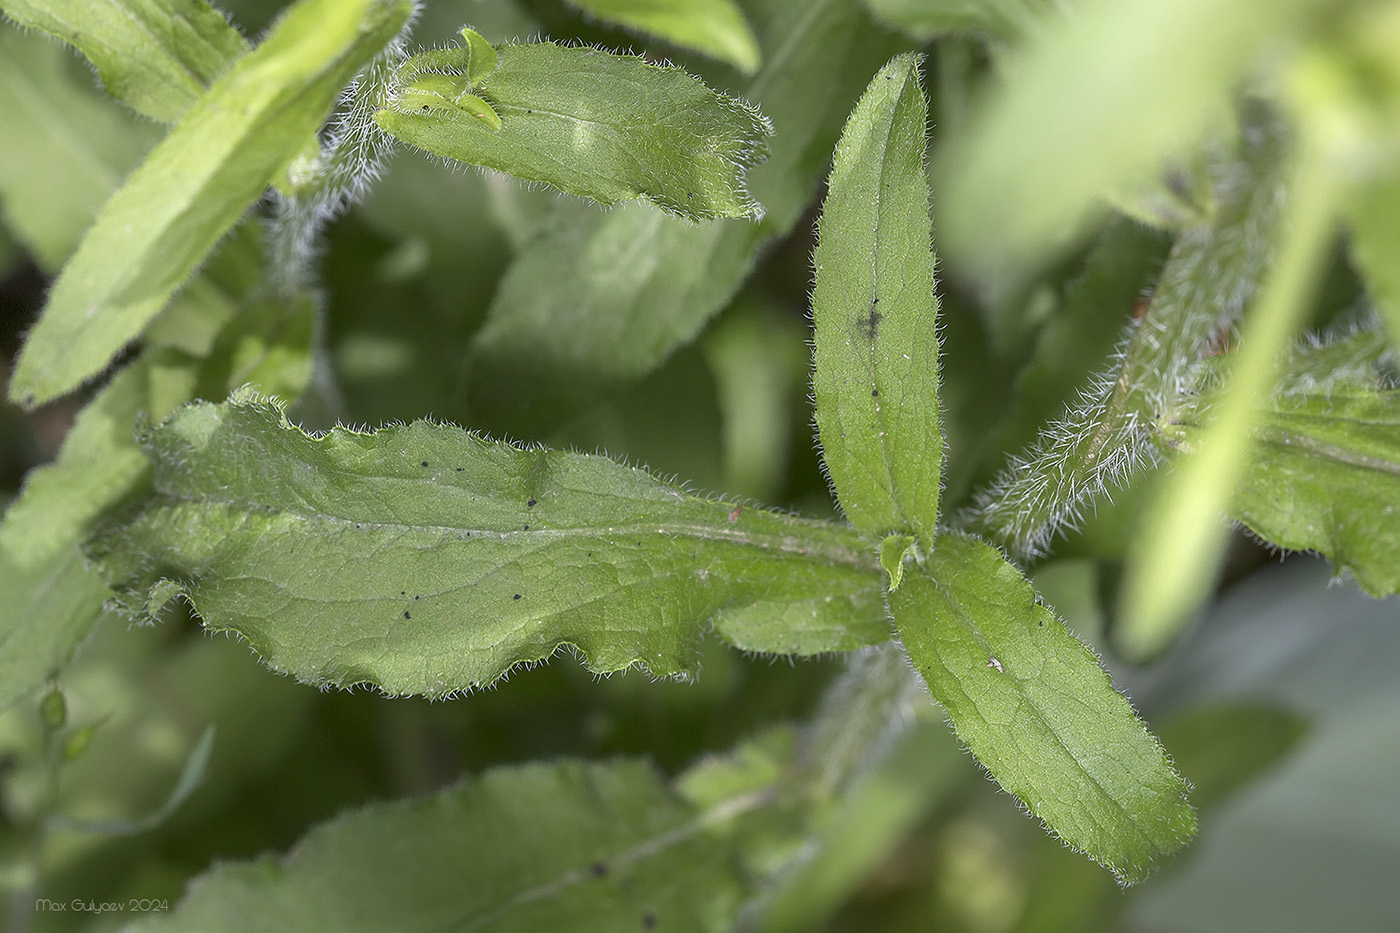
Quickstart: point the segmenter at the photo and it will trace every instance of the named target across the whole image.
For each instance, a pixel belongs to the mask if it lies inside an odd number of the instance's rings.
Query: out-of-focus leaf
[[[573,930],[606,933],[621,930],[729,931],[747,891],[735,861],[736,844],[726,832],[769,799],[762,791],[745,790],[698,808],[671,791],[650,767],[632,761],[601,764],[567,762],[498,768],[427,799],[374,805],[339,817],[312,830],[288,856],[219,866],[199,878],[174,913],[142,917],[135,930],[187,929],[245,931],[332,928],[344,931],[398,929],[488,929],[499,931]]]
[[[1395,170],[1367,184],[1349,199],[1346,216],[1350,226],[1350,246],[1356,263],[1365,278],[1367,291],[1385,321],[1394,346],[1400,347],[1400,170]]]
[[[1064,841],[1104,865],[1125,882],[1140,881],[1195,834],[1195,813],[1186,801],[1187,786],[1125,698],[1116,691],[1091,651],[1071,634],[1049,608],[1039,603],[1030,584],[996,549],[970,536],[951,533],[938,537],[921,571],[908,573],[900,589],[889,594],[889,606],[904,643],[934,698],[947,710],[955,731],[994,778]]]
[[[30,408],[74,389],[103,369],[121,348],[140,333],[277,174],[300,152],[306,138],[318,128],[345,83],[398,31],[412,9],[409,0],[304,0],[284,14],[266,40],[220,79],[108,201],[57,282],[40,319],[26,341],[9,388],[10,398]]]
[[[814,256],[816,282],[812,297],[815,340],[813,381],[817,423],[825,463],[843,511],[855,526],[871,536],[912,531],[927,545],[936,535],[943,444],[939,421],[937,306],[924,160],[927,107],[918,78],[919,57],[909,52],[890,61],[874,78],[852,114],[838,144]]]
[[[152,127],[144,125],[93,89],[90,77],[60,47],[0,24],[0,121],[10,142],[0,147],[0,205],[6,224],[46,272],[56,272],[71,254],[100,207],[156,136]]]
[[[1233,88],[1271,52],[1290,43],[1324,0],[1249,0],[1223,5],[1207,0],[1149,0],[1127,4],[1098,0],[1081,4],[1075,15],[1047,24],[1007,67],[1005,88],[978,115],[973,133],[951,143],[939,158],[941,248],[977,264],[987,274],[1006,272],[1064,246],[1103,194],[1132,188],[1143,176],[1156,171],[1163,155],[1195,143],[1210,121],[1224,117]]]
[[[0,10],[24,26],[36,28],[71,44],[94,64],[108,92],[145,116],[170,124],[181,118],[211,83],[249,49],[246,41],[224,16],[202,0],[107,0],[98,4],[81,0],[0,0]]]
[[[926,42],[936,37],[952,33],[967,33],[1001,39],[1016,39],[1055,12],[1054,0],[863,0],[876,17],[897,27],[916,40]]]
[[[470,45],[424,53],[401,64],[387,107],[374,113],[377,124],[392,136],[439,156],[495,169],[607,204],[643,197],[665,210],[693,220],[761,216],[761,209],[745,191],[744,174],[764,154],[771,127],[755,108],[713,89],[678,67],[653,65],[637,57],[547,43],[500,46],[495,69],[473,81]],[[468,102],[486,101],[486,113]]]
[[[786,233],[797,221],[823,175],[845,115],[845,102],[853,103],[874,72],[899,48],[899,43],[871,26],[856,0],[817,0],[799,5],[783,0],[758,0],[747,8],[764,50],[763,68],[738,94],[760,106],[776,128],[769,158],[749,173],[750,189],[767,209],[763,222],[719,221],[697,226],[640,205],[622,205],[604,214],[582,203],[562,203],[516,260],[497,291],[484,326],[470,348],[469,398],[474,421],[498,432],[536,438],[654,369],[679,346],[692,341],[712,316],[727,305],[750,268],[761,242]]]
[[[879,573],[862,540],[847,528],[695,497],[602,457],[519,448],[423,421],[366,435],[342,429],[312,439],[263,402],[189,405],[151,433],[144,445],[155,466],[155,494],[129,522],[100,534],[91,550],[123,607],[136,616],[150,615],[175,596],[187,597],[209,628],[242,634],[270,665],[317,684],[373,683],[387,692],[439,696],[490,684],[518,665],[534,663],[570,645],[597,672],[642,666],[658,676],[694,673],[697,641],[710,623],[737,646],[750,650],[816,653],[883,641],[888,631],[879,611]]]
[[[760,63],[760,49],[740,7],[732,0],[567,0],[570,4],[604,21],[659,37],[676,45],[696,50],[732,65],[746,74],[754,74]]]

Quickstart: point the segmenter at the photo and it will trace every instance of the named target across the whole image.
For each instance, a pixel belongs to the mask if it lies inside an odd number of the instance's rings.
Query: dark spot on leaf
[[[1041,619],[1038,624],[1041,627],[1045,626],[1044,625],[1044,621],[1045,620]]]
[[[878,334],[878,327],[884,316],[877,311],[878,297],[872,299],[867,314],[858,318],[855,323],[858,332],[865,339],[874,341]]]
[[[419,600],[421,597],[420,595],[416,595],[413,597],[415,601]]]
[[[401,595],[406,595],[406,591],[401,591]]]
[[[595,877],[601,878],[606,876],[609,871],[608,867],[605,862],[597,861],[590,866],[590,872]]]
[[[457,469],[456,467],[456,472],[463,472],[464,470],[464,468],[458,467]]]
[[[403,616],[406,619],[411,619],[411,616],[409,611],[404,611]]]
[[[420,466],[425,468],[429,466],[429,462],[427,461],[421,461]]]
[[[872,389],[871,396],[874,397],[878,397],[879,393],[878,389]]]
[[[519,601],[522,597],[522,595],[517,593],[518,594],[514,594],[513,599]]]
[[[643,929],[654,929],[657,924],[657,919],[655,914],[651,912],[647,912],[642,915],[642,925]]]
[[[523,526],[523,531],[528,531],[531,527],[527,524]]]
[[[424,104],[421,108],[422,111],[426,112],[430,110],[430,106],[428,104]]]
[[[537,499],[532,498],[527,501],[527,508],[533,508],[537,503]]]

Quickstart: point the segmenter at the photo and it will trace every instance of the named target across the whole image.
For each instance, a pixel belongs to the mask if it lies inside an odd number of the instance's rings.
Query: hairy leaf
[[[1376,391],[1340,386],[1302,394],[1286,394],[1256,413],[1252,459],[1240,475],[1229,513],[1265,541],[1283,548],[1318,551],[1340,568],[1351,572],[1365,591],[1380,598],[1400,591],[1400,501],[1400,389]],[[1192,449],[1204,429],[1197,423],[1175,426],[1181,449]]]
[[[145,916],[135,930],[193,929],[222,931],[441,929],[506,931],[729,930],[748,891],[734,858],[736,844],[725,832],[766,801],[762,792],[739,792],[700,808],[676,794],[649,765],[628,761],[593,764],[569,762],[502,767],[428,798],[374,805],[338,817],[312,830],[287,856],[218,866],[200,878],[173,914]]]
[[[832,651],[880,641],[889,633],[879,610],[879,567],[859,537],[846,528],[695,497],[605,458],[494,443],[456,428],[421,422],[364,435],[339,428],[320,438],[309,437],[268,404],[248,400],[184,407],[145,440],[157,493],[129,523],[99,536],[91,551],[128,612],[153,612],[176,595],[187,598],[210,629],[237,632],[272,666],[317,684],[373,683],[387,692],[438,696],[490,684],[516,666],[545,659],[569,645],[597,672],[640,666],[659,676],[694,673],[697,641],[710,624],[742,648],[765,651]]]
[[[816,281],[811,302],[815,329],[814,378],[817,423],[824,459],[843,510],[856,527],[871,535],[911,531],[930,543],[936,534],[942,450],[938,403],[937,307],[924,161],[927,107],[919,81],[917,56],[908,53],[892,60],[875,77],[851,115],[837,147],[814,258]]]
[[[870,26],[856,0],[815,0],[801,5],[781,0],[760,0],[747,6],[765,52],[762,71],[739,92],[762,107],[775,126],[771,156],[749,174],[752,190],[768,210],[761,224],[725,220],[698,226],[635,204],[602,213],[583,203],[562,203],[509,269],[470,351],[469,395],[473,416],[493,430],[537,437],[648,373],[698,334],[707,321],[730,301],[764,241],[784,234],[796,223],[825,169],[844,117],[845,102],[854,102],[872,74],[899,46]]]
[[[952,533],[938,537],[923,571],[907,573],[901,588],[889,595],[890,610],[911,657],[934,697],[947,711],[955,731],[999,783],[1068,844],[1095,859],[1128,883],[1140,880],[1195,833],[1195,814],[1185,799],[1187,785],[1173,769],[1163,749],[1112,684],[1091,651],[1076,639],[1049,608],[1039,603],[1029,582],[994,548],[970,536]]]
[[[359,68],[397,32],[412,8],[409,0],[303,0],[282,16],[265,41],[219,80],[108,201],[60,277],[21,354],[9,390],[10,398],[29,408],[67,393],[102,370],[123,346],[138,335],[272,180],[298,153],[306,138],[323,122],[337,94]]]
[[[925,42],[936,37],[952,33],[969,33],[1003,39],[1014,39],[1044,19],[1054,6],[1053,0],[864,0],[877,18],[893,24],[918,41]]]
[[[765,154],[770,125],[755,108],[710,88],[680,68],[654,65],[636,57],[546,43],[499,46],[495,69],[475,82],[468,77],[470,44],[445,55],[442,49],[410,59],[400,68],[401,83],[391,95],[388,107],[374,114],[379,126],[395,137],[437,155],[498,170],[609,204],[642,197],[673,213],[691,219],[761,216],[761,209],[744,190],[744,172]]]
[[[98,4],[87,0],[0,0],[0,10],[21,24],[41,30],[75,47],[95,65],[107,91],[140,113],[157,121],[172,123],[180,119],[211,84],[248,50],[248,43],[226,18],[203,0],[106,0]]]
[[[746,74],[754,74],[761,60],[758,43],[739,6],[732,0],[567,0],[570,4],[604,21],[654,35],[680,46],[697,50],[732,65]]]

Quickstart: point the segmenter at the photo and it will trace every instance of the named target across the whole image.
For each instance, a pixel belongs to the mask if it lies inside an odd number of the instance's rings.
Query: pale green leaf
[[[947,711],[955,731],[996,780],[1069,845],[1094,858],[1126,882],[1140,881],[1195,833],[1195,814],[1185,800],[1187,785],[1173,769],[1163,749],[1112,684],[1094,656],[1036,596],[1027,580],[994,548],[968,535],[946,534],[937,539],[923,572],[909,573],[900,589],[888,596],[891,612],[912,660],[928,684],[931,694]]]
[[[1400,450],[1400,389],[1378,391],[1338,386],[1303,394],[1286,394],[1255,413],[1253,454],[1247,468],[1240,473],[1229,513],[1265,541],[1286,549],[1319,551],[1340,569],[1349,570],[1365,591],[1380,598],[1400,591]],[[1204,429],[1198,424],[1177,425],[1182,449],[1193,449]]]
[[[738,93],[760,105],[776,126],[770,158],[750,171],[751,188],[768,210],[761,224],[729,220],[697,225],[633,204],[602,213],[583,203],[563,203],[516,259],[496,292],[486,323],[471,345],[469,395],[473,416],[490,429],[536,438],[654,369],[678,348],[694,339],[710,318],[727,304],[750,269],[762,242],[787,233],[799,218],[824,173],[845,114],[875,71],[899,46],[870,25],[856,0],[817,0],[799,5],[785,0],[760,0],[746,6],[765,52],[762,71]]]
[[[680,68],[654,65],[637,57],[547,43],[499,46],[495,69],[477,81],[470,80],[472,45],[431,52],[404,62],[386,109],[375,112],[376,123],[392,136],[437,155],[498,170],[606,204],[642,198],[685,218],[760,217],[762,209],[747,194],[744,177],[748,168],[764,156],[771,125],[753,106],[713,90]]]
[[[1268,63],[1269,55],[1308,26],[1308,13],[1322,5],[1321,0],[1249,0],[1221,5],[1213,0],[1143,0],[1129,4],[1097,0],[1081,4],[1075,15],[1050,22],[1007,64],[1005,85],[977,115],[973,132],[951,143],[941,156],[940,240],[945,252],[961,253],[991,274],[1061,248],[1091,214],[1102,209],[1102,196],[1134,187],[1161,167],[1163,158],[1195,143],[1212,121],[1223,118],[1236,83]]]
[[[1054,0],[863,0],[876,17],[897,27],[918,41],[925,42],[939,36],[956,33],[983,35],[1000,39],[1016,39],[1055,12]]]
[[[1400,347],[1400,169],[1393,169],[1354,192],[1348,200],[1346,216],[1350,229],[1350,247],[1355,262],[1365,279],[1368,294],[1385,321],[1394,347]]]
[[[212,83],[249,49],[246,40],[221,14],[202,0],[106,0],[97,4],[88,0],[0,0],[0,10],[22,25],[39,29],[73,46],[94,64],[108,92],[148,118],[167,123],[178,121]]]
[[[90,74],[59,46],[0,24],[0,121],[7,138],[24,142],[0,146],[0,207],[7,225],[47,274],[56,272],[68,258],[105,200],[158,136],[152,128],[114,104],[92,85]]]
[[[271,931],[329,929],[344,931],[422,930],[507,931],[730,930],[747,891],[724,830],[767,801],[760,793],[741,794],[699,809],[672,792],[649,765],[628,761],[594,764],[567,762],[501,767],[428,798],[372,805],[336,818],[312,830],[287,856],[217,866],[197,880],[174,913],[143,916],[134,930]]]
[[[696,50],[732,65],[746,74],[753,74],[760,65],[760,49],[740,7],[732,0],[567,0],[570,4],[604,21],[656,36],[679,46]]]
[[[69,392],[102,370],[122,347],[139,334],[278,173],[298,154],[308,136],[321,125],[341,88],[400,28],[412,7],[408,0],[303,0],[283,16],[258,49],[243,58],[217,82],[108,201],[60,277],[19,358],[9,391],[11,398],[30,408]]]
[[[837,148],[814,256],[816,282],[812,297],[815,340],[813,381],[817,423],[825,464],[844,512],[856,527],[871,535],[910,531],[929,543],[936,533],[942,453],[938,403],[938,348],[928,190],[924,169],[926,104],[919,81],[917,56],[907,53],[892,60],[875,77],[851,115]]]
[[[157,493],[128,523],[99,536],[91,551],[128,612],[150,614],[175,595],[187,598],[211,630],[238,632],[272,666],[316,684],[372,683],[389,693],[439,696],[490,684],[519,665],[546,659],[568,645],[596,672],[642,667],[657,675],[694,674],[698,640],[711,625],[742,648],[763,651],[833,651],[884,640],[888,629],[878,609],[879,567],[861,539],[847,528],[696,497],[604,458],[490,442],[454,427],[419,422],[363,435],[342,428],[316,439],[289,424],[268,404],[243,399],[225,405],[197,404],[182,409],[145,439]]]
[[[144,360],[124,369],[79,413],[56,462],[31,472],[19,497],[9,507],[0,523],[0,601],[6,608],[0,615],[0,710],[19,700],[65,665],[102,615],[102,606],[109,593],[99,577],[85,567],[79,544],[94,519],[140,483],[149,469],[131,434],[139,411],[163,414],[192,395],[196,375],[184,366],[161,367]]]

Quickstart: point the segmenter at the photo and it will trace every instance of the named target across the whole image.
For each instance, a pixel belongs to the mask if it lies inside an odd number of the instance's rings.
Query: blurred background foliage
[[[1400,928],[1400,797],[1400,628],[1395,600],[1369,601],[1308,557],[1279,558],[1236,534],[1218,597],[1167,655],[1143,669],[1117,663],[1108,648],[1119,575],[1142,497],[1132,492],[1104,505],[1032,570],[1039,591],[1100,654],[1196,788],[1201,838],[1155,879],[1128,891],[1008,807],[930,709],[854,792],[846,817],[824,827],[829,850],[848,855],[823,884],[784,892],[774,928],[852,930],[1386,931]],[[439,703],[313,690],[267,673],[241,644],[204,636],[195,621],[176,614],[158,628],[130,629],[109,618],[57,682],[67,703],[66,725],[46,730],[30,700],[0,716],[0,885],[20,891],[42,870],[41,894],[55,901],[175,897],[210,862],[288,848],[314,824],[356,804],[426,792],[499,763],[565,756],[645,755],[672,774],[767,727],[810,717],[843,662],[748,658],[712,643],[697,683],[652,682],[636,674],[596,680],[567,658],[517,674],[491,691]],[[694,485],[826,518],[836,514],[812,444],[807,305],[818,186],[800,179],[770,202],[769,240],[750,271],[716,287],[726,306],[660,362],[557,418],[473,397],[470,346],[521,249],[597,208],[505,179],[401,151],[368,198],[329,229],[320,273],[326,308],[321,379],[297,410],[306,421],[378,425],[429,416],[533,442],[606,452]],[[1075,236],[1027,260],[1021,238],[1066,215],[1053,203],[1006,236],[1006,253],[950,253],[941,284],[949,511],[996,472],[1104,358],[1166,257],[1173,211],[1192,211],[1191,191],[1124,185],[1123,214],[1078,218]],[[102,200],[160,134],[95,88],[89,68],[55,43],[0,27],[0,206],[0,373],[12,361],[51,280]],[[822,127],[790,161],[822,174],[838,127],[873,70],[898,47],[925,47],[934,141],[958,138],[1024,37],[1061,13],[1054,2],[869,0],[880,21],[852,12],[854,36],[831,40],[833,69],[849,69],[815,102]],[[1155,39],[1123,4],[1122,61],[1181,91],[1180,109],[1219,118],[1205,91],[1248,79],[1257,58],[1345,44],[1326,17],[1358,3],[1220,4],[1191,3],[1171,23],[1222,35],[1186,62],[1130,57]],[[555,0],[430,0],[413,34],[417,44],[443,43],[466,22],[495,42],[541,35],[643,49],[743,94],[748,78],[703,56],[615,29]],[[161,807],[204,728],[218,727],[202,785],[154,830],[126,836],[56,829],[38,842],[22,828],[50,794],[73,820],[136,819]],[[0,496],[14,497],[27,470],[54,458],[83,396],[27,414],[0,408]],[[1079,126],[1074,89],[1057,89],[1002,143],[1023,163],[1061,123]],[[1317,327],[1368,302],[1345,243],[1328,260],[1313,322]],[[48,912],[24,917],[37,930],[115,927],[122,916]],[[257,36],[282,5],[269,0],[223,0],[245,35]],[[1167,140],[1126,109],[1115,132],[1156,153]],[[1102,248],[1115,253],[1090,302],[1077,301],[1074,286]],[[1040,203],[1040,192],[1005,191],[986,198]],[[986,233],[964,207],[962,243]],[[525,362],[512,378],[548,379]],[[1113,79],[1085,69],[1085,86]]]

